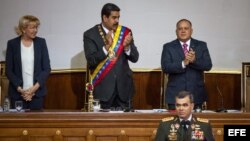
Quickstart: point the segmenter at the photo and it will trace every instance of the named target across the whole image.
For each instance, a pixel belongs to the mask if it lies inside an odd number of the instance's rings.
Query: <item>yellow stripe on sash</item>
[[[118,41],[118,40],[122,26],[120,25],[118,25],[117,29],[114,36],[113,42],[110,48],[108,49],[110,50],[114,50],[115,47]],[[99,64],[96,68],[91,76],[91,82],[92,80],[97,74],[104,64],[104,62],[105,64],[107,60],[111,58],[107,57],[105,57],[107,58],[100,63]]]

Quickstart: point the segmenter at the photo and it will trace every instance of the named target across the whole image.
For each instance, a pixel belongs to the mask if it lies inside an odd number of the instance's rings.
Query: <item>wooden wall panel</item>
[[[45,109],[80,109],[84,107],[84,99],[85,91],[84,93],[85,87],[85,76],[83,72],[75,72],[73,73],[57,73],[53,74],[53,73],[48,77],[47,84],[48,92],[45,99]]]
[[[177,113],[170,113],[166,112],[160,113],[111,113],[104,112],[102,113],[82,112],[78,110],[65,111],[57,110],[46,110],[42,112],[35,111],[16,113],[4,112],[0,113],[0,140],[3,141],[114,141],[152,141],[154,140],[157,128],[162,118],[171,117],[175,116]],[[209,119],[212,126],[213,133],[216,141],[223,141],[224,125],[250,125],[250,113],[193,113],[197,117]]]
[[[241,109],[241,75],[239,74],[228,74],[212,73],[208,73],[206,74],[205,75],[205,82],[208,94],[208,109],[212,109],[215,110],[221,107],[222,105],[222,97],[224,102],[224,107],[227,109]]]
[[[85,73],[83,70],[82,72],[60,73],[52,73],[47,81],[48,93],[45,100],[45,109],[79,109],[83,108],[84,104],[85,88]],[[205,73],[205,82],[208,94],[208,109],[215,110],[221,106],[221,97],[219,94],[217,87],[217,85],[223,96],[225,108],[230,109],[241,109],[241,74],[211,73]],[[161,71],[136,71],[133,75],[134,82],[135,86],[135,95],[133,98],[133,105],[135,109],[145,109],[160,108],[161,78]]]
[[[135,87],[136,91],[135,95],[133,99],[134,108],[147,109],[159,108],[160,106],[161,79],[161,73],[153,71],[151,72],[135,72],[133,76],[134,78]]]
[[[47,94],[45,98],[45,109],[81,109],[84,107],[85,95],[85,79],[86,71],[82,70],[53,70],[49,77],[47,81],[47,86],[48,90]],[[208,101],[207,105],[208,109],[215,110],[221,107],[221,102],[222,98],[219,92],[220,91],[223,96],[224,104],[225,109],[241,109],[241,73],[219,73],[209,72],[205,74],[205,84],[207,89],[208,95]],[[133,109],[145,109],[162,108],[161,104],[163,99],[161,95],[164,85],[162,85],[162,79],[163,77],[161,72],[158,68],[158,70],[138,70],[134,71],[133,76],[135,88],[135,95],[133,98]],[[1,82],[0,105],[4,97],[7,93],[8,84],[8,80],[5,75],[3,66],[1,71],[0,84]],[[4,62],[1,62],[2,67]]]

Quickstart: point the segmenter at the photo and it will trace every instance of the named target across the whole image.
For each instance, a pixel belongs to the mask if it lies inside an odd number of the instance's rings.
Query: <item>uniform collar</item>
[[[192,120],[192,113],[187,120],[191,122]],[[182,119],[183,120],[185,119],[179,118],[181,123]]]

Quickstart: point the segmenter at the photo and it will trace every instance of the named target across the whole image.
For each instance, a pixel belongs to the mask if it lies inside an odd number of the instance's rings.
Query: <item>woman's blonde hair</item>
[[[26,15],[20,18],[18,26],[15,27],[15,32],[16,30],[17,35],[23,35],[23,29],[24,29],[28,26],[30,22],[35,22],[38,27],[40,24],[40,22],[38,18],[32,15]]]

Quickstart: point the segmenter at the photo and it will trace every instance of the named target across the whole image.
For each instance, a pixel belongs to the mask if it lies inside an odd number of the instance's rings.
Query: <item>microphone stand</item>
[[[219,88],[218,83],[217,81],[216,87],[219,94],[221,98],[221,108],[217,109],[216,112],[227,112],[227,111],[224,107],[224,98]]]
[[[134,112],[134,109],[132,109],[132,100],[130,95],[128,103],[129,104],[128,107],[125,107],[124,112]]]

